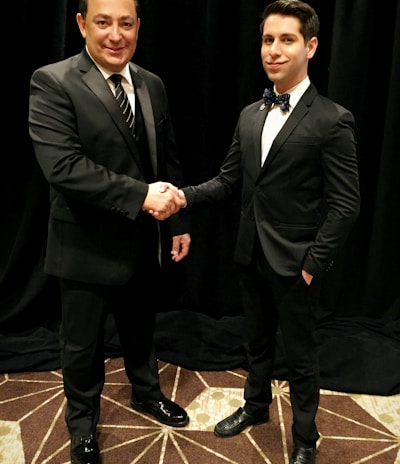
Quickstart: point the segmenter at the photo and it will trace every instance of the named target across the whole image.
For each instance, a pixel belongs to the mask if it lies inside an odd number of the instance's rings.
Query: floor
[[[163,362],[159,363],[161,384],[165,394],[186,408],[191,420],[187,427],[179,429],[162,426],[148,416],[132,410],[129,406],[130,387],[125,376],[121,358],[106,359],[106,382],[102,397],[102,414],[98,430],[103,464],[136,464],[256,464],[261,463],[288,464],[292,446],[290,435],[291,414],[287,381],[273,381],[274,402],[271,407],[269,423],[252,427],[236,437],[227,439],[216,438],[213,432],[214,424],[241,406],[246,372],[241,369],[214,372],[191,371]],[[0,375],[0,464],[69,464],[69,442],[63,417],[65,405],[60,371],[5,374]],[[317,463],[366,464],[400,464],[400,395],[385,397],[351,394],[322,390],[317,422],[321,436],[318,445]]]

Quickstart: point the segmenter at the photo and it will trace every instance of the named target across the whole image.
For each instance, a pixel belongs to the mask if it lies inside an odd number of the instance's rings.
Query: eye
[[[133,27],[133,23],[128,21],[127,21],[123,23],[123,27],[126,29],[131,29]]]
[[[108,23],[104,20],[97,20],[96,23],[100,28],[104,28],[107,24]]]
[[[282,36],[282,43],[289,44],[291,44],[297,41],[299,39],[294,35],[286,35]]]

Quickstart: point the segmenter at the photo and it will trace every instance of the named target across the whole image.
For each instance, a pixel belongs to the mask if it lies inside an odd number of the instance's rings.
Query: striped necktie
[[[135,117],[127,95],[123,88],[121,82],[122,76],[119,74],[114,74],[109,77],[115,85],[115,97],[119,105],[127,123],[133,135]]]

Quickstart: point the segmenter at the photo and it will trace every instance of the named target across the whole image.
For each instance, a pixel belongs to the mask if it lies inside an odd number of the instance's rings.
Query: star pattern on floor
[[[227,416],[243,404],[243,388],[247,372],[241,368],[227,371],[193,371],[165,362],[159,361],[160,381],[165,395],[185,407],[190,417],[190,424],[183,428],[172,428],[159,423],[151,417],[129,408],[130,386],[125,374],[121,357],[105,360],[106,380],[102,396],[102,409],[98,431],[103,464],[249,464],[288,464],[292,448],[291,437],[291,412],[288,383],[283,380],[273,380],[274,400],[270,409],[270,421],[247,429],[235,438],[218,438],[213,433],[215,423]],[[69,439],[64,420],[65,404],[61,371],[2,374],[0,385],[0,463],[5,464],[69,464]],[[322,390],[317,422],[320,434],[317,457],[318,464],[337,462],[344,464],[400,464],[400,395],[387,397],[351,394]]]

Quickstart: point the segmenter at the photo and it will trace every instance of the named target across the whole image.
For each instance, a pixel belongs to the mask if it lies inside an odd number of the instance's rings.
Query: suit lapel
[[[97,68],[93,65],[82,78],[88,86],[104,105],[124,137],[130,146],[133,142],[133,138],[114,96],[113,95],[107,83]]]
[[[262,173],[267,169],[279,152],[280,148],[284,144],[286,140],[308,112],[313,99],[317,93],[316,88],[311,84],[299,101],[285,123],[282,128],[278,133],[273,142],[265,162],[262,168]]]
[[[136,97],[140,101],[145,129],[146,130],[149,152],[151,162],[154,174],[157,172],[157,159],[156,134],[153,111],[149,92],[146,84],[142,76],[135,71],[133,63],[130,67],[131,74],[135,89]]]
[[[307,108],[299,102],[275,138],[272,144],[262,169],[264,172],[272,162],[276,156],[278,154],[279,150],[293,130],[299,123],[303,117],[307,112]]]
[[[268,113],[262,101],[260,101],[260,104],[256,106],[256,110],[255,119],[253,126],[253,140],[254,148],[253,146],[254,159],[255,167],[257,175],[258,175],[261,169],[261,159],[262,155],[261,150],[261,138],[263,129],[265,122],[266,116],[267,118]]]
[[[83,80],[104,105],[114,121],[128,145],[136,162],[141,166],[141,160],[138,147],[128,127],[115,98],[107,83],[98,69],[89,58],[85,59],[86,55],[82,54],[81,68],[85,73],[82,78]],[[152,164],[155,172],[157,173],[155,164],[156,156],[154,123],[151,117],[152,113],[150,98],[147,89],[143,80],[137,73],[133,72],[131,67],[131,72],[137,94],[136,97],[140,99],[146,130],[148,134],[149,151],[151,156]]]

